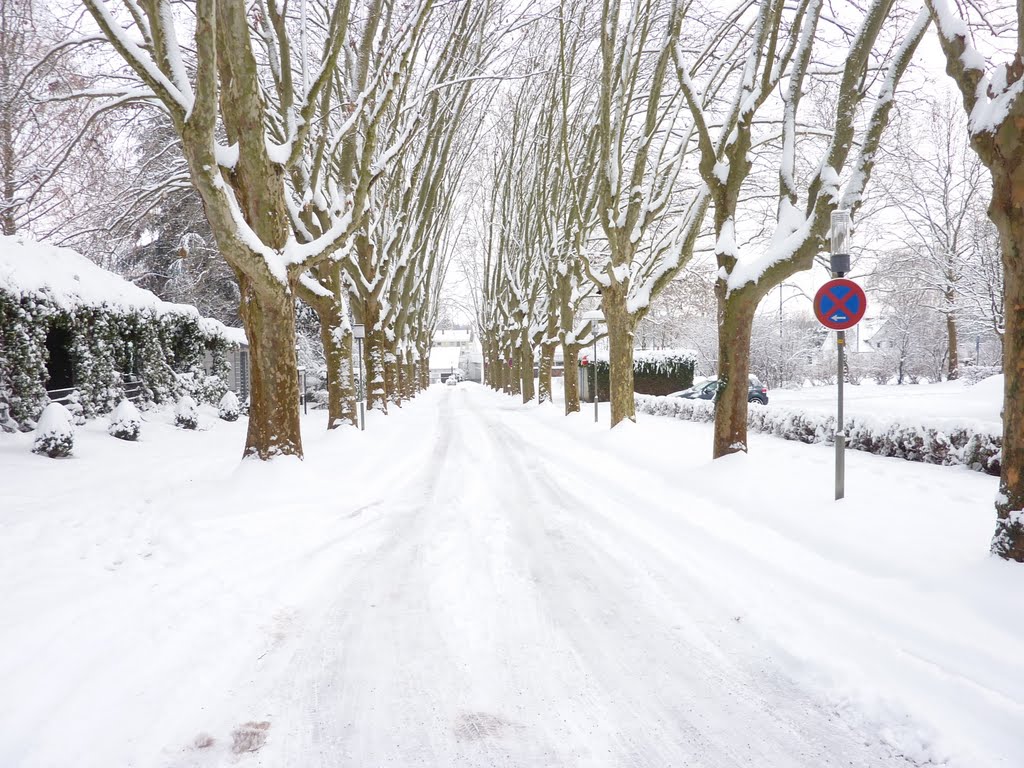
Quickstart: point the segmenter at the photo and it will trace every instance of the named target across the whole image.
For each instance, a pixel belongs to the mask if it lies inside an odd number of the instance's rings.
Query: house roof
[[[457,347],[443,347],[435,346],[430,349],[429,364],[430,370],[450,370],[459,367],[460,357],[461,350]]]
[[[198,321],[204,333],[222,337],[234,344],[247,345],[243,329],[228,327],[216,320],[202,317],[195,306],[165,302],[152,293],[99,266],[74,250],[39,243],[21,236],[0,236],[0,290],[18,297],[34,297],[66,310],[84,307],[126,312],[149,310],[160,316],[180,316]]]
[[[434,344],[455,343],[468,343],[472,341],[472,331],[469,329],[447,329],[434,332]]]

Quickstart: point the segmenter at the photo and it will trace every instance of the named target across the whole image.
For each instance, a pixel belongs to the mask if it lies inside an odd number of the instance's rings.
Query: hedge
[[[75,388],[85,418],[108,412],[125,396],[124,373],[140,375],[144,385],[143,402],[173,402],[184,390],[204,402],[217,403],[226,389],[228,339],[206,329],[202,318],[168,314],[161,316],[151,309],[83,306],[65,309],[33,296],[17,297],[0,290],[0,405],[22,429],[31,429],[48,401],[45,386],[48,377],[46,340],[50,328],[65,328],[70,334],[69,355],[74,373]],[[209,378],[201,368],[207,350],[213,359],[215,376]]]
[[[692,387],[697,353],[690,350],[634,350],[634,391],[641,394],[652,395],[665,395]],[[594,362],[597,372],[599,399],[607,401],[609,397],[609,361],[601,359]],[[588,376],[594,375],[588,371]]]
[[[848,448],[878,455],[940,465],[963,465],[971,469],[998,476],[1001,469],[1001,436],[962,425],[945,429],[921,423],[893,423],[871,418],[849,417],[844,421]],[[806,412],[790,408],[749,407],[747,422],[749,430],[800,442],[833,444],[836,422],[835,415]],[[714,422],[714,403],[707,401],[637,395],[635,399],[638,412],[700,422]]]

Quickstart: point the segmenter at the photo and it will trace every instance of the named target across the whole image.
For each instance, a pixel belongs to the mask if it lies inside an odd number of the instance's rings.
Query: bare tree
[[[334,86],[353,11],[349,1],[304,4],[297,19],[275,0],[260,1],[250,9],[243,0],[199,0],[193,7],[168,0],[122,1],[82,0],[106,38],[141,82],[114,94],[112,98],[156,101],[167,111],[181,140],[191,180],[200,194],[218,249],[239,280],[242,319],[250,344],[252,395],[245,455],[266,459],[278,455],[302,455],[295,348],[295,294],[301,277],[344,246],[363,217],[373,177],[361,176],[354,189],[327,184],[325,169],[338,162],[345,138],[355,129],[359,117],[338,123],[330,118],[344,107]],[[418,0],[396,24],[401,32],[383,41],[379,51],[382,77],[408,67],[433,2]],[[356,95],[348,111],[356,116],[384,114],[390,101],[390,90],[377,83]],[[296,238],[296,211],[305,208],[323,227]],[[179,42],[192,34],[194,49]]]
[[[112,156],[114,139],[122,126],[111,118],[118,104],[109,103],[95,109],[88,100],[71,97],[96,85],[96,75],[90,72],[77,47],[66,42],[74,29],[47,4],[34,0],[0,0],[0,234],[10,235],[23,230],[43,239],[57,239],[81,217],[89,203],[107,184],[106,170]]]
[[[999,233],[1005,284],[1003,354],[1005,376],[1000,490],[996,505],[997,523],[991,551],[1003,558],[1024,562],[1024,129],[1024,4],[988,6],[985,2],[974,6],[977,24],[972,27],[966,6],[953,13],[945,0],[925,0],[938,27],[940,43],[946,59],[946,70],[960,91],[967,115],[971,145],[991,175],[993,188],[988,213]],[[1009,62],[997,65],[985,58],[975,45],[974,33],[987,34],[986,47],[1003,52]],[[1008,31],[1007,39],[998,39],[1000,30]]]
[[[860,27],[851,32],[843,60],[815,62],[812,54],[830,42],[822,30],[823,4],[820,0],[804,0],[792,6],[780,0],[759,4],[752,19],[745,4],[736,7],[735,19],[750,29],[745,51],[735,70],[701,72],[694,68],[681,44],[675,48],[676,72],[697,128],[700,151],[699,171],[713,199],[719,331],[719,376],[724,383],[717,399],[713,453],[717,457],[747,449],[747,382],[753,321],[759,301],[771,290],[796,273],[810,268],[816,255],[823,250],[831,214],[838,206],[857,210],[873,168],[875,155],[889,118],[895,89],[927,27],[928,14],[919,14],[900,44],[891,47],[887,66],[872,59],[894,7],[892,0],[877,0],[869,4]],[[750,181],[755,157],[754,148],[766,140],[755,133],[766,105],[774,106],[781,133],[771,164],[779,180],[773,234],[757,258],[742,259],[737,227],[745,185]],[[840,75],[834,109],[824,114],[826,122],[814,131],[803,129],[799,118],[809,84],[831,71]],[[829,137],[820,153],[820,162],[803,191],[797,173],[797,145],[814,147],[821,133]],[[866,125],[858,137],[857,115],[874,86],[875,98]],[[850,175],[844,190],[840,190],[840,174]],[[851,153],[859,137],[860,150],[851,162]],[[716,99],[713,95],[728,90],[733,95]],[[771,101],[775,93],[782,95],[780,105]]]
[[[600,22],[600,67],[595,122],[594,209],[605,239],[601,248],[588,247],[587,271],[600,292],[609,340],[611,427],[625,419],[636,420],[633,387],[633,350],[636,325],[648,309],[651,298],[688,261],[709,198],[703,189],[697,189],[684,215],[674,222],[666,218],[693,135],[693,126],[684,122],[678,88],[672,78],[673,52],[680,39],[683,19],[691,5],[661,3],[654,0],[603,0]]]
[[[907,110],[910,122],[884,150],[889,171],[883,177],[882,184],[909,232],[908,248],[901,253],[913,262],[907,266],[938,300],[931,303],[945,320],[947,340],[947,376],[953,380],[959,375],[958,324],[968,308],[964,306],[962,285],[967,271],[980,257],[974,223],[983,213],[979,204],[988,191],[980,161],[967,142],[966,121],[960,108],[952,101],[936,99],[927,104],[927,111],[915,120],[912,109]],[[887,270],[899,269],[899,265],[890,263]]]

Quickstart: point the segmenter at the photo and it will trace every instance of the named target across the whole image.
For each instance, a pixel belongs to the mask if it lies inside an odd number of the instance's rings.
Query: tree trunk
[[[396,355],[396,376],[395,374],[396,385],[397,401],[399,405],[406,400],[410,398],[407,390],[408,386],[406,378],[406,368],[404,360],[404,354],[399,351]]]
[[[491,380],[492,362],[490,348],[490,343],[487,335],[481,335],[482,366],[482,372],[481,381],[484,386],[491,386]]]
[[[0,177],[0,187],[0,234],[11,236],[16,233],[15,200],[15,169],[16,157],[13,134],[12,115],[14,108],[13,104],[9,101],[0,103]],[[13,88],[13,84],[3,83],[8,88]]]
[[[577,413],[581,411],[580,401],[577,356],[580,349],[578,345],[563,343],[564,369],[563,378],[565,414]]]
[[[295,347],[295,310],[293,294],[283,289],[271,296],[257,293],[248,279],[241,277],[240,282],[241,294],[240,313],[249,343],[251,392],[247,438],[243,457],[257,457],[264,460],[281,455],[302,456],[300,428],[298,371]]]
[[[506,391],[513,396],[521,394],[521,362],[522,358],[519,349],[510,346],[507,354],[506,381]]]
[[[321,330],[321,338],[324,349],[327,369],[328,409],[328,429],[332,429],[345,425],[358,426],[356,394],[352,372],[352,332],[347,326],[343,329],[344,318],[341,306],[336,302],[332,302],[332,308],[329,312],[325,308],[318,311]]]
[[[534,360],[533,349],[529,342],[529,336],[527,332],[523,332],[521,338],[521,344],[518,350],[519,356],[519,370],[521,385],[522,400],[524,404],[531,402],[535,397],[535,390],[533,372],[533,364]]]
[[[384,356],[384,361],[385,383],[388,403],[397,406],[401,407],[401,400],[398,358],[396,352],[396,347],[395,343],[390,341],[386,343],[386,348]]]
[[[602,290],[602,306],[608,331],[609,347],[609,376],[611,415],[611,428],[624,420],[636,421],[635,414],[633,357],[633,346],[635,319],[626,309],[627,287],[615,285]]]
[[[946,320],[948,344],[948,380],[956,380],[959,376],[958,335],[955,315],[950,311],[946,316]],[[952,297],[947,295],[947,300],[952,302]]]
[[[716,397],[713,452],[715,458],[747,450],[748,376],[752,327],[759,296],[747,290],[735,291],[722,299],[720,287],[719,310],[718,377],[722,384]]]
[[[496,391],[503,391],[502,366],[503,361],[500,356],[499,349],[499,342],[492,339],[489,343],[487,355],[487,368],[485,372],[488,385]]]
[[[1004,399],[1000,487],[996,505],[997,523],[991,551],[1003,558],[1024,562],[1024,202],[1024,161],[1024,146],[1020,146],[1016,162],[993,170],[994,184],[993,198],[989,213],[999,232],[1005,276],[1005,331],[1003,337]]]
[[[425,391],[430,385],[429,354],[429,348],[417,346],[418,358],[415,363],[416,369],[417,384],[420,391]]]
[[[405,368],[406,395],[410,400],[417,395],[420,390],[417,372],[417,364],[413,357],[412,349],[407,354],[407,360]]]
[[[387,414],[387,399],[385,361],[385,356],[387,349],[387,340],[383,330],[378,328],[380,317],[380,308],[376,298],[371,296],[362,303],[360,318],[365,328],[365,335],[363,347],[364,358],[366,407],[371,410],[375,409]]]
[[[555,350],[555,344],[542,344],[538,373],[538,402],[542,404],[552,402],[552,372]]]

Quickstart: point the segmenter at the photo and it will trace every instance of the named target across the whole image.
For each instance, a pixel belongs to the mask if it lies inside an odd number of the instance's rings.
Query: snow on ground
[[[847,416],[879,416],[893,421],[908,420],[925,420],[929,422],[946,422],[969,423],[977,428],[1001,434],[1001,416],[1004,377],[1000,375],[987,378],[975,384],[961,380],[915,385],[878,385],[867,381],[859,385],[844,384],[845,412]],[[837,387],[833,385],[798,389],[774,389],[769,392],[769,407],[778,406],[795,407],[808,411],[836,411]]]
[[[0,436],[0,765],[7,767],[216,766],[698,766],[710,768],[946,765],[973,768],[1020,765],[1024,736],[1024,617],[1018,608],[1024,569],[988,557],[996,478],[962,470],[849,453],[846,500],[832,502],[832,449],[753,435],[750,454],[709,461],[711,426],[651,417],[609,432],[606,407],[565,419],[557,406],[526,406],[473,384],[433,388],[394,416],[372,415],[366,431],[322,432],[323,413],[305,417],[306,461],[238,462],[245,423],[226,424],[204,410],[201,433],[175,430],[169,412],[149,413],[138,445],[112,439],[101,420],[80,429],[74,458],[54,461],[29,453],[30,435]]]

